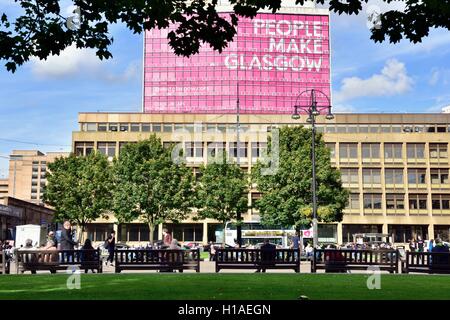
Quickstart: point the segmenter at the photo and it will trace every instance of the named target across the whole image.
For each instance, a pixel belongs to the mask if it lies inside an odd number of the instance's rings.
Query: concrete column
[[[430,223],[428,226],[428,239],[435,239],[434,228],[434,224]]]
[[[203,224],[203,235],[202,240],[203,244],[207,244],[208,242],[208,226],[207,222],[204,221]]]
[[[382,233],[384,234],[388,234],[388,224],[386,223],[385,222],[382,226]]]
[[[337,225],[337,242],[338,246],[339,244],[343,244],[343,229],[342,222],[339,222]]]

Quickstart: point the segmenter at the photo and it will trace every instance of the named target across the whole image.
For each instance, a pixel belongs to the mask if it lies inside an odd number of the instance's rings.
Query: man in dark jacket
[[[77,242],[73,240],[73,235],[72,231],[71,224],[69,221],[65,221],[63,225],[63,228],[61,232],[60,247],[61,250],[73,250],[75,245],[77,245]]]
[[[264,244],[260,246],[261,252],[261,268],[257,268],[257,272],[266,272],[266,270],[265,266],[271,266],[274,264],[276,257],[276,246],[270,243],[268,238],[264,239]]]
[[[61,231],[60,246],[60,250],[73,250],[74,246],[78,244],[77,242],[73,240],[73,234],[71,226],[71,224],[69,221],[65,221],[63,225],[63,229]],[[74,258],[73,253],[63,253],[60,257],[61,262],[72,262]]]

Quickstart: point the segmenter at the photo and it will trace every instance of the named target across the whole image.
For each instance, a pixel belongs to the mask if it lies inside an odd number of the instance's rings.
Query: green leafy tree
[[[138,220],[148,224],[150,233],[150,243],[154,242],[153,235],[156,226],[167,221],[177,222],[185,218],[191,212],[194,190],[192,170],[181,164],[173,163],[171,156],[173,148],[164,148],[160,139],[153,134],[149,139],[125,145],[114,165],[114,213],[120,223]]]
[[[311,150],[311,130],[300,126],[290,128],[285,126],[279,130],[279,156],[278,167],[269,174],[264,174],[264,169],[270,166],[259,161],[252,171],[252,177],[262,195],[256,202],[256,207],[260,212],[262,223],[270,225],[295,226],[297,230],[312,223],[312,173]],[[318,222],[333,222],[342,220],[343,212],[348,200],[348,191],[342,187],[339,171],[332,167],[330,161],[330,152],[322,139],[321,134],[316,134],[316,167],[318,208],[317,212]],[[269,139],[269,149],[272,145],[272,139]],[[270,155],[276,150],[268,150]]]
[[[106,214],[110,208],[111,204],[111,196],[112,176],[111,166],[106,157],[99,153],[92,153],[85,157],[76,156],[73,154],[68,157],[62,157],[49,164],[47,175],[47,185],[44,190],[44,202],[55,208],[55,221],[60,222],[68,220],[82,228],[79,230],[78,239],[83,240],[84,231],[87,224],[101,217],[107,218]]]
[[[75,45],[79,48],[93,48],[97,50],[97,54],[100,59],[107,59],[113,56],[109,50],[113,40],[108,28],[112,24],[121,23],[134,33],[138,33],[155,28],[166,28],[172,23],[177,24],[177,28],[168,34],[169,42],[176,54],[187,56],[197,53],[202,43],[208,44],[215,50],[221,51],[233,40],[240,17],[255,17],[259,9],[268,9],[275,13],[280,9],[282,0],[229,0],[234,12],[225,17],[217,13],[218,1],[196,0],[191,1],[179,0],[120,0],[108,1],[86,0],[74,0],[65,2],[77,7],[79,11],[69,15],[65,14],[65,8],[61,8],[62,0],[16,0],[15,8],[22,12],[15,14],[0,11],[0,59],[5,60],[7,69],[12,71],[33,57],[45,59],[51,55],[56,55],[69,46]],[[405,10],[391,9],[377,17],[378,23],[372,30],[371,38],[375,41],[383,41],[387,38],[394,43],[406,38],[415,43],[420,41],[429,34],[430,28],[441,28],[450,29],[450,0],[405,0]],[[317,4],[322,5],[339,14],[361,14],[363,7],[370,0],[316,0]],[[296,0],[297,5],[303,5],[306,0]],[[383,0],[389,4],[393,0]]]
[[[222,222],[225,231],[225,224],[230,221],[238,219],[238,215],[247,212],[248,208],[248,176],[234,163],[227,163],[225,154],[222,161],[214,161],[200,168],[201,177],[198,182],[197,189],[197,219],[201,219],[210,218]],[[223,237],[223,243],[225,243],[225,237]]]

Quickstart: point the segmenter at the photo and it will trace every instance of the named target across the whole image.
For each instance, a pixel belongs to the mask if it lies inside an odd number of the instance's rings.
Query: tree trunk
[[[226,239],[225,241],[226,230],[225,229],[226,225],[226,221],[221,222],[223,223],[223,233],[222,242],[222,246],[225,250]]]
[[[79,228],[77,228],[77,239],[79,243],[80,246],[82,246],[84,242],[84,235],[85,225],[84,223],[80,223],[78,224]],[[92,238],[91,240],[93,240]]]
[[[153,246],[154,240],[154,233],[155,227],[154,223],[150,222],[148,222],[149,230],[150,234],[149,235],[149,240],[151,245]]]

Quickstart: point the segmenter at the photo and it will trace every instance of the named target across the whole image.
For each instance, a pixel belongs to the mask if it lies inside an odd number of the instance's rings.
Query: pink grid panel
[[[313,89],[320,90],[331,99],[330,77],[329,17],[324,15],[270,14],[260,14],[253,19],[240,18],[238,33],[232,43],[220,54],[205,45],[198,54],[188,58],[176,56],[168,45],[167,34],[171,29],[148,31],[145,36],[144,79],[144,113],[236,113],[237,83],[239,83],[240,113],[261,114],[292,114],[294,104],[307,105],[310,98],[306,95],[296,99],[301,91]],[[326,97],[319,93],[317,97],[319,106],[328,104]]]

